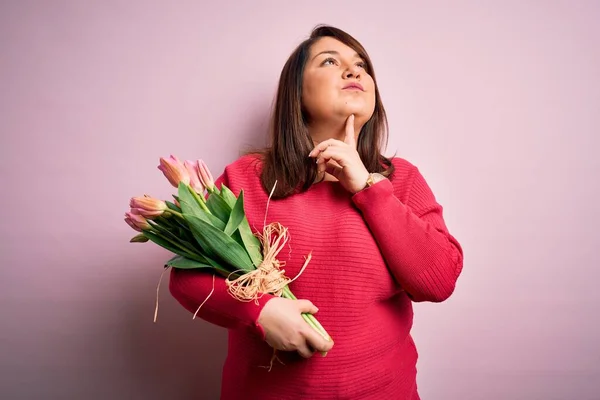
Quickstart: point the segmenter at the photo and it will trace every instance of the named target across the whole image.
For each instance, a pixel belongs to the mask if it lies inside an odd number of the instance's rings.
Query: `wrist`
[[[383,180],[387,179],[386,177],[379,173],[369,173],[364,186],[361,190],[361,191],[366,189],[370,187]]]

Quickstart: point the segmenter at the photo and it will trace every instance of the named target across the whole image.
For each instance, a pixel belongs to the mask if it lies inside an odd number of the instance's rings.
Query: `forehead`
[[[334,51],[339,53],[344,56],[354,57],[355,56],[359,56],[355,50],[336,39],[331,37],[323,37],[316,41],[311,47],[310,51],[311,57],[322,52],[327,51]]]

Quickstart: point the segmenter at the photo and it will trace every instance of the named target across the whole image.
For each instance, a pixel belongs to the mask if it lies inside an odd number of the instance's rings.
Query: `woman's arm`
[[[181,269],[173,268],[170,277],[169,290],[173,297],[186,309],[192,313],[197,313],[197,317],[214,324],[225,328],[234,329],[246,328],[256,333],[264,340],[264,331],[258,323],[258,318],[263,307],[273,296],[268,294],[258,300],[258,306],[254,301],[244,302],[237,300],[230,295],[224,278],[220,275],[205,271]]]
[[[434,195],[421,174],[416,167],[410,165],[411,169],[408,178],[408,192],[400,197],[405,199],[405,204],[395,195],[393,183],[386,179],[353,195],[354,204],[358,207],[377,242],[387,264],[397,281],[414,301],[423,301],[440,302],[446,300],[453,292],[463,266],[463,252],[459,243],[447,230],[442,213],[442,208],[437,202]]]

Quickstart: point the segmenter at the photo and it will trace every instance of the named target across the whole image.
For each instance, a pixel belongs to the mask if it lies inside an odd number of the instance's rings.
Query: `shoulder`
[[[240,173],[256,172],[260,173],[263,163],[261,154],[252,153],[240,157],[226,166],[225,169],[227,173]]]
[[[226,165],[225,169],[234,170],[253,168],[260,167],[262,164],[262,158],[260,154],[254,153],[246,154]]]
[[[398,157],[394,157],[390,159],[394,168],[393,172],[389,178],[393,183],[403,185],[410,184],[410,182],[419,171],[418,170],[417,166],[410,161],[404,158]]]
[[[258,154],[249,154],[242,156],[225,166],[223,174],[220,176],[218,181],[226,184],[234,193],[243,188],[260,187],[260,177],[262,169],[262,157]]]
[[[412,192],[414,181],[421,176],[418,167],[410,161],[404,158],[398,157],[392,157],[391,162],[394,167],[394,171],[389,177],[393,187],[394,193],[402,202],[407,202]]]
[[[408,160],[404,158],[398,157],[392,157],[391,161],[395,168],[395,173],[401,172],[400,173],[400,174],[404,173],[408,173],[409,174],[413,172],[418,168],[413,164],[413,163]]]

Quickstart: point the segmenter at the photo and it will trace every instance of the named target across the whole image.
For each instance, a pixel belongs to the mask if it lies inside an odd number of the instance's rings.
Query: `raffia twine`
[[[278,255],[286,245],[289,239],[288,229],[276,221],[265,226],[262,235],[257,235],[261,241],[263,252],[263,260],[257,268],[244,274],[233,280],[227,278],[226,281],[230,294],[238,300],[247,302],[254,301],[258,306],[258,300],[265,294],[272,294],[276,296],[281,297],[285,287],[299,277],[310,262],[311,254],[308,255],[304,264],[300,271],[295,278],[291,279],[285,276],[285,262],[277,259]]]

